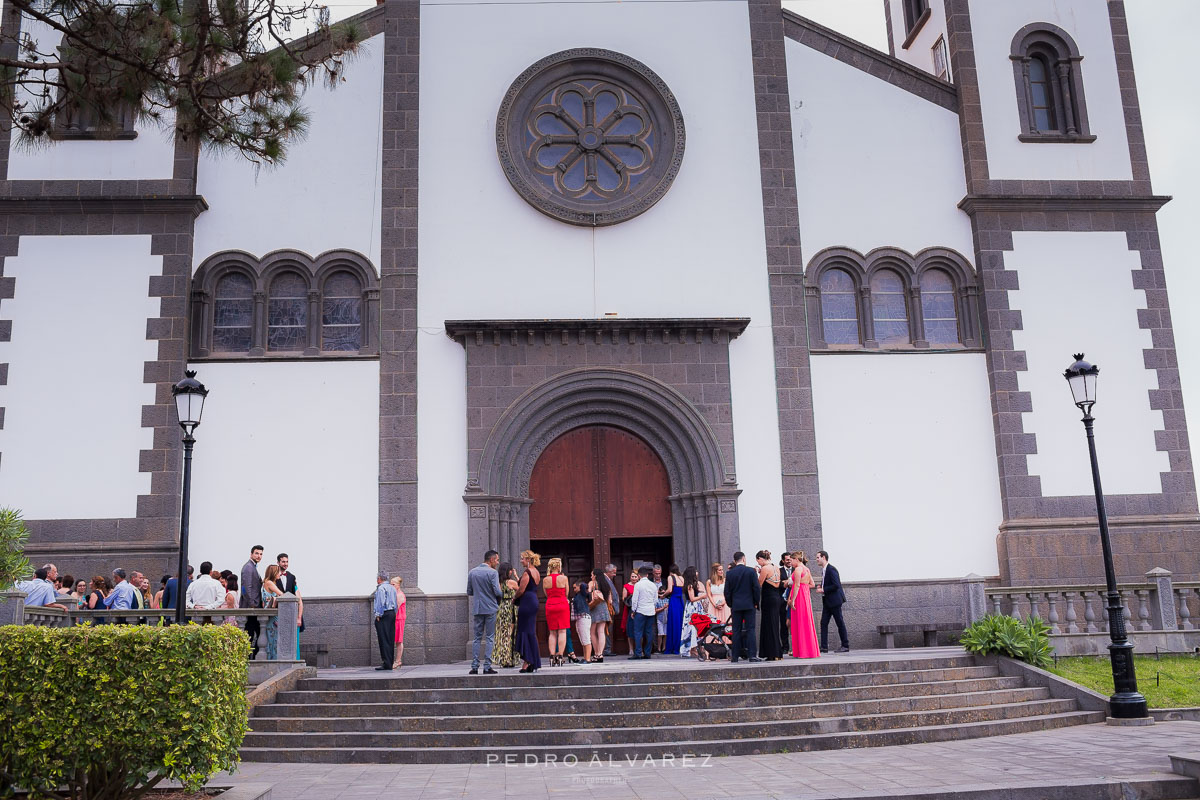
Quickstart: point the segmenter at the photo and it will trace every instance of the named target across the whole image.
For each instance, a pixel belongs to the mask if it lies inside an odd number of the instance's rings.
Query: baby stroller
[[[696,628],[698,639],[698,653],[701,660],[727,659],[729,655],[729,648],[730,642],[727,624],[716,622],[705,614],[693,614],[689,622]]]

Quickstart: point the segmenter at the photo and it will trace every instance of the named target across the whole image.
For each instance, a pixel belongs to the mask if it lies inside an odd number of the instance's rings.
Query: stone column
[[[0,592],[0,626],[7,625],[24,625],[24,600],[27,594],[16,589]]]
[[[277,599],[278,614],[277,618],[278,632],[278,661],[292,661],[297,660],[298,622],[298,608],[299,602],[294,594],[288,593]]]
[[[986,616],[988,612],[985,591],[985,581],[983,577],[972,572],[960,580],[965,585],[967,620],[968,625]]]
[[[1152,625],[1155,630],[1178,630],[1178,622],[1172,578],[1172,572],[1164,568],[1158,567],[1145,573],[1146,580],[1154,586],[1150,612]]]

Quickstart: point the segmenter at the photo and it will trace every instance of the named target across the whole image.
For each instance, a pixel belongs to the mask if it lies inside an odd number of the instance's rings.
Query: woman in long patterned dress
[[[271,564],[266,569],[261,590],[262,608],[277,608],[277,598],[284,594],[276,582],[281,570],[277,564]],[[278,656],[278,615],[273,615],[267,618],[266,627],[266,652],[268,660],[276,660]]]
[[[793,574],[792,589],[788,602],[790,618],[789,622],[791,634],[792,655],[797,658],[817,658],[820,654],[816,632],[810,591],[815,582],[807,566],[807,560],[803,551],[798,551],[791,555],[796,566]]]
[[[501,581],[502,595],[496,619],[495,642],[492,659],[494,664],[503,668],[510,668],[516,666],[515,653],[515,630],[516,612],[514,601],[518,584],[514,569],[510,563],[505,562],[500,565],[498,570]]]
[[[707,606],[705,588],[698,580],[698,570],[690,565],[683,573],[683,589],[688,601],[684,608],[679,652],[682,657],[695,657],[701,655],[698,650],[699,640],[697,630],[691,623],[692,614],[705,614]]]
[[[523,660],[522,673],[531,673],[541,668],[541,664],[537,634],[537,618],[540,604],[537,592],[541,581],[541,576],[538,568],[541,556],[529,549],[521,553],[521,564],[524,569],[516,591],[518,602],[517,629],[517,647]]]

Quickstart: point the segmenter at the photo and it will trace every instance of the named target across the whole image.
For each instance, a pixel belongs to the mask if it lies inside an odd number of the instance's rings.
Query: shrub
[[[1025,622],[1006,615],[988,615],[972,624],[964,630],[960,640],[961,645],[969,652],[983,654],[999,653],[1042,668],[1049,666],[1053,649],[1049,642],[1049,628],[1039,617],[1031,617]]]
[[[28,559],[24,556],[23,551],[28,539],[28,533],[22,520],[20,511],[8,508],[0,508],[0,590],[5,590],[12,587],[18,582],[31,576],[33,572]]]
[[[165,627],[107,625],[58,628],[31,626],[0,626],[0,764],[0,796],[8,796],[16,786],[28,790],[32,796],[84,800],[100,798],[135,798],[164,779],[178,780],[189,789],[201,788],[213,772],[235,768],[247,724],[245,688],[249,642],[237,627],[194,625]]]

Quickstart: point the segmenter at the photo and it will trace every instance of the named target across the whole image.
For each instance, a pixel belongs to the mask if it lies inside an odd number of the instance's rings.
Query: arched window
[[[1082,58],[1073,40],[1063,29],[1048,23],[1036,23],[1022,28],[1014,38],[1010,57],[1013,62],[1016,85],[1016,96],[1021,127],[1020,140],[1030,142],[1089,142],[1095,139],[1089,132],[1080,63]]]
[[[856,345],[860,343],[856,287],[853,279],[849,273],[842,269],[833,268],[822,273],[819,284],[820,288],[821,312],[824,341],[830,345]]]
[[[884,269],[877,272],[872,276],[870,286],[875,341],[881,346],[891,346],[911,343],[907,302],[904,282],[896,272]]]
[[[945,271],[938,269],[929,269],[921,276],[921,303],[924,326],[925,340],[931,345],[956,345],[960,343],[958,321],[956,309],[954,280]]]
[[[288,351],[303,350],[306,345],[308,321],[308,283],[302,276],[293,272],[283,272],[273,279],[270,285],[267,308],[268,329],[267,342],[267,349],[273,351]]]
[[[224,275],[217,283],[213,307],[212,343],[214,353],[245,353],[250,350],[252,338],[253,302],[253,284],[250,277],[240,272],[231,272]]]
[[[322,294],[322,351],[359,351],[362,339],[362,288],[358,278],[348,271],[333,272],[325,281]]]

